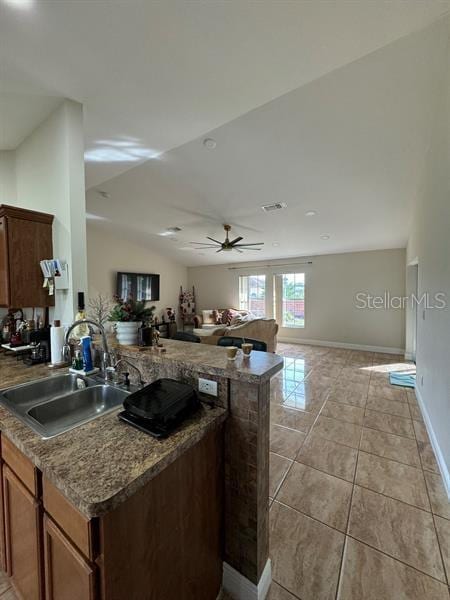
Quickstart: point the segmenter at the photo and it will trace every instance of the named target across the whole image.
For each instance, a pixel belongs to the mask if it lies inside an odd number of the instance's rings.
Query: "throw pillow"
[[[222,313],[221,322],[226,325],[230,325],[233,316],[231,313],[230,309],[225,309]]]
[[[202,310],[202,319],[204,324],[215,324],[213,313],[215,311],[209,310]]]
[[[220,310],[214,309],[212,315],[213,313],[213,319],[215,324],[220,325],[222,324],[222,314]]]

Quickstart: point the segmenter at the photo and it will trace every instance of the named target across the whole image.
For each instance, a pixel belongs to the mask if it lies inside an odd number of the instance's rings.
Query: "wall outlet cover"
[[[198,386],[199,392],[203,393],[217,397],[218,395],[218,382],[209,379],[199,378],[198,381]]]

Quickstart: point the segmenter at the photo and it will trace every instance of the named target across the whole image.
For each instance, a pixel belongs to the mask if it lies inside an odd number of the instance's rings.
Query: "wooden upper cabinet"
[[[44,259],[53,258],[52,233],[53,215],[0,204],[0,306],[17,308],[22,307],[42,307],[54,305],[54,296],[49,296],[47,290],[42,287],[43,278],[39,262]]]

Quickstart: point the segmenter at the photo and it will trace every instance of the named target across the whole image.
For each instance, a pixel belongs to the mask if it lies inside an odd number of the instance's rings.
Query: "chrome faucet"
[[[128,360],[123,358],[120,358],[114,365],[114,370],[116,374],[118,366],[122,363],[125,364],[134,369],[137,371],[139,378],[139,385],[144,387],[145,383],[142,373],[139,368]],[[125,379],[128,381],[128,378]]]
[[[111,365],[111,355],[109,351],[106,334],[103,325],[91,319],[85,318],[76,321],[69,327],[65,335],[65,339],[62,353],[64,362],[70,364],[71,357],[70,354],[69,338],[70,334],[74,328],[82,324],[89,324],[97,327],[101,334],[102,338],[103,351],[102,358],[102,371],[105,376],[106,372],[106,368]]]

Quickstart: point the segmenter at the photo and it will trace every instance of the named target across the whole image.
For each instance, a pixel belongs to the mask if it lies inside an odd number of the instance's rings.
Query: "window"
[[[282,283],[281,314],[282,320],[282,327],[295,328],[304,328],[305,324],[304,302],[305,282],[305,278],[304,273],[281,274]]]
[[[239,276],[239,308],[242,310],[248,310],[258,317],[265,317],[266,275],[248,275],[248,276]]]

